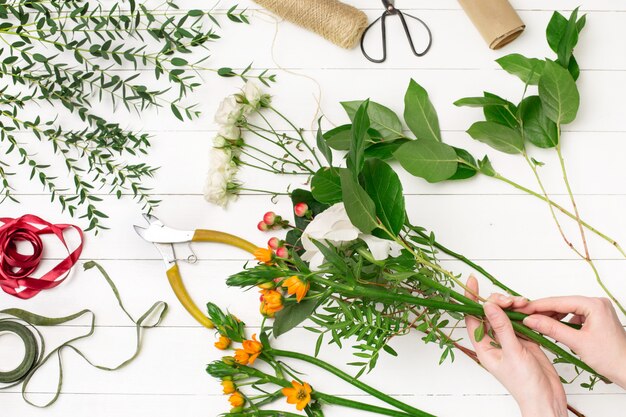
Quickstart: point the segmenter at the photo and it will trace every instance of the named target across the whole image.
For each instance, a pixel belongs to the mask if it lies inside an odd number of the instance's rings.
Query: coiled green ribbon
[[[0,333],[5,332],[12,333],[22,339],[25,349],[25,356],[19,366],[13,370],[6,372],[0,372],[0,385],[0,390],[11,388],[21,384],[21,391],[23,399],[30,405],[40,408],[45,408],[56,402],[62,390],[63,376],[62,351],[66,349],[72,350],[92,366],[98,369],[106,371],[115,371],[125,366],[134,360],[140,352],[142,341],[142,329],[153,328],[158,326],[167,313],[168,307],[167,303],[160,301],[155,302],[143,315],[136,320],[129,313],[124,306],[117,288],[105,270],[97,262],[89,261],[83,265],[85,270],[96,267],[109,285],[121,309],[135,325],[136,333],[136,342],[134,354],[114,368],[95,364],[81,351],[72,344],[76,341],[87,338],[93,334],[95,329],[95,314],[90,309],[85,309],[69,316],[53,318],[38,315],[22,309],[13,308],[0,310],[0,315],[9,316],[0,320]],[[35,404],[27,398],[27,388],[30,381],[38,370],[53,356],[57,357],[59,371],[56,390],[52,399],[44,404]],[[46,354],[44,337],[36,326],[49,327],[69,322],[84,316],[90,316],[90,324],[88,332],[65,342]],[[150,324],[147,320],[156,315],[156,319]]]

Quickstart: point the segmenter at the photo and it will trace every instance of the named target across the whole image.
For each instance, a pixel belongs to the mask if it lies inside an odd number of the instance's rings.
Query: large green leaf
[[[370,102],[368,108],[368,114],[370,121],[370,126],[381,134],[384,140],[397,139],[395,138],[403,137],[403,126],[398,116],[392,110],[387,107],[375,102]],[[363,101],[348,101],[341,103],[349,117],[352,122],[359,107],[362,105]]]
[[[457,170],[458,160],[455,150],[450,146],[444,143],[426,139],[409,141],[402,145],[394,154],[395,158],[399,161],[403,168],[413,175],[423,178],[429,182],[438,182],[446,180],[453,176]]]
[[[525,83],[532,85],[537,85],[546,61],[534,58],[528,58],[520,54],[510,54],[497,59],[496,61],[502,68],[509,73],[518,77]]]
[[[487,106],[505,106],[508,102],[501,98],[496,96],[488,97],[483,96],[483,97],[477,96],[479,97],[468,97],[457,100],[453,104],[459,107],[479,107],[481,108]]]
[[[520,116],[523,122],[523,129],[524,139],[528,140],[536,146],[543,148],[551,148],[556,146],[558,142],[558,128],[556,124],[545,115],[541,101],[538,96],[528,96],[519,104]]]
[[[326,141],[329,147],[336,150],[347,151],[350,149],[352,138],[352,124],[345,124],[332,129],[324,133],[323,137]],[[365,140],[365,147],[367,147],[379,143],[384,143],[381,134],[371,127],[367,132]]]
[[[516,116],[517,114],[517,107],[512,103],[492,93],[484,92],[485,98],[492,99],[497,99],[501,101],[502,105],[488,105],[483,108],[483,112],[486,120],[516,129],[520,126]]]
[[[461,148],[453,147],[457,155],[459,161],[458,162],[457,169],[455,173],[449,180],[458,180],[467,179],[472,177],[476,175],[478,165],[474,157],[467,151]]]
[[[403,144],[411,140],[409,139],[401,138],[396,140],[382,142],[374,144],[366,148],[364,153],[366,158],[371,158],[388,159],[392,157],[394,152]]]
[[[539,82],[539,96],[541,100],[545,114],[557,124],[566,124],[572,122],[576,117],[579,106],[580,99],[578,90],[575,82],[569,71],[553,61],[546,61],[544,72]]]
[[[402,186],[399,178],[395,171],[386,163],[379,159],[368,159],[365,164],[362,172],[363,184],[365,190],[374,202],[376,209],[376,215],[378,219],[387,230],[396,235],[401,231],[405,221],[405,203]]]
[[[404,118],[406,123],[410,129],[415,135],[417,139],[423,139],[437,141],[441,142],[441,136],[438,117],[434,108],[429,98],[427,91],[415,81],[411,80],[405,95],[405,101]]]
[[[351,130],[351,145],[348,152],[347,161],[348,168],[351,169],[355,176],[359,174],[362,168],[364,161],[364,151],[366,144],[366,138],[370,123],[367,111],[369,104],[369,100],[365,100],[360,106],[355,115]]]
[[[558,56],[558,62],[569,70],[575,80],[579,77],[579,67],[572,53],[578,41],[579,35],[586,23],[586,16],[583,15],[575,24],[575,32],[573,29],[573,23],[575,20],[570,17],[570,20],[555,11],[546,29],[546,37],[550,47]]]
[[[311,181],[311,191],[315,199],[321,203],[332,204],[342,201],[342,194],[340,178],[337,168],[330,167],[332,168],[322,167],[314,175]]]
[[[308,300],[304,300],[299,303],[289,303],[280,311],[276,313],[273,328],[273,336],[277,337],[288,332],[303,322],[313,314],[318,304],[318,299],[310,299]]]
[[[571,14],[566,24],[561,38],[558,45],[557,50],[558,61],[561,66],[565,68],[569,68],[570,59],[573,53],[574,48],[578,42],[579,35],[578,24],[578,7]]]
[[[321,127],[321,116],[318,120],[318,128],[316,136],[316,141],[317,147],[320,153],[324,156],[328,163],[328,164],[332,166],[332,151],[325,139],[324,140],[323,133]]]
[[[361,232],[369,234],[379,226],[376,218],[376,206],[370,197],[357,181],[351,172],[343,169],[340,173],[343,201],[349,218],[353,225],[358,228]]]
[[[524,149],[523,139],[519,131],[510,127],[493,122],[487,121],[481,121],[473,124],[467,131],[472,138],[487,144],[493,148],[502,152],[513,154],[521,153]]]

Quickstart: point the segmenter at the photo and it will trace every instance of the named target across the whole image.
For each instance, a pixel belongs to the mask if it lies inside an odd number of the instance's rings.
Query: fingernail
[[[485,313],[488,318],[495,316],[498,312],[498,308],[494,303],[490,302],[486,302],[484,305],[484,309]]]
[[[527,326],[528,327],[533,328],[537,323],[538,322],[536,318],[532,316],[529,316],[523,319],[523,324]]]
[[[499,301],[505,303],[509,303],[513,302],[513,299],[511,297],[501,294],[500,293],[497,297]]]

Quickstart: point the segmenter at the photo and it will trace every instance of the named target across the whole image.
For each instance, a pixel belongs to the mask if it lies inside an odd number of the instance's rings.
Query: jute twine
[[[312,31],[339,46],[348,49],[355,48],[368,24],[367,16],[361,11],[337,0],[253,0],[258,4],[287,20],[293,23]]]

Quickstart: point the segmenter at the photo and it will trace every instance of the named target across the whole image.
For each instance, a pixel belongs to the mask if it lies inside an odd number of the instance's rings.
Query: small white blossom
[[[238,103],[238,102],[235,96],[232,95],[225,98],[220,104],[214,118],[215,122],[224,127],[235,126],[242,113],[242,104]]]
[[[234,180],[237,170],[236,164],[232,160],[232,154],[230,150],[214,147],[210,153],[210,164],[204,191],[204,196],[207,201],[220,206],[225,207],[229,202],[237,197],[235,190],[233,190]]]
[[[357,239],[364,240],[375,260],[384,260],[389,256],[396,257],[400,255],[402,247],[397,243],[392,241],[381,239],[372,235],[361,233],[351,222],[348,216],[343,203],[337,203],[315,217],[307,226],[303,232],[301,240],[305,252],[301,258],[309,263],[309,267],[313,270],[317,270],[324,262],[324,256],[312,240],[320,241],[324,244],[330,244],[336,247],[342,247]]]

